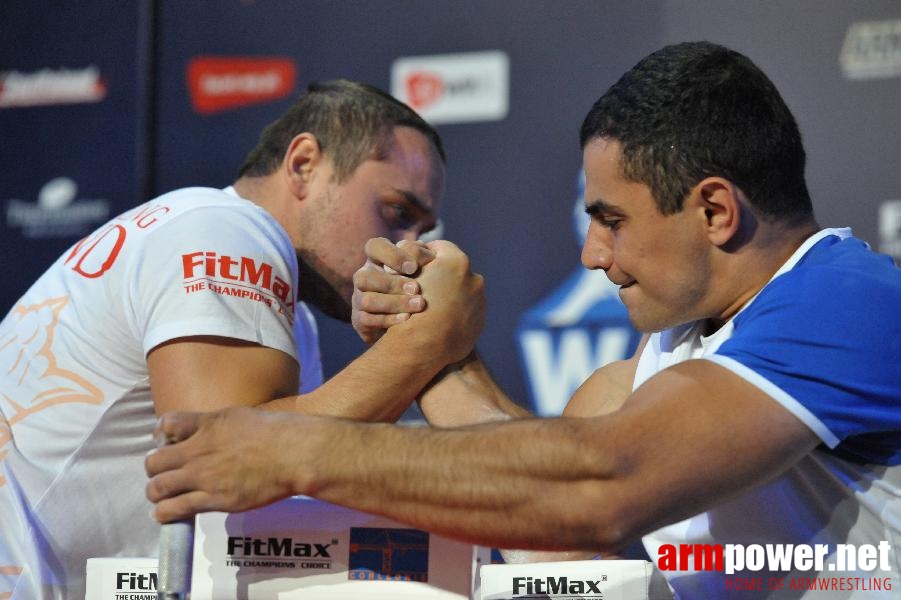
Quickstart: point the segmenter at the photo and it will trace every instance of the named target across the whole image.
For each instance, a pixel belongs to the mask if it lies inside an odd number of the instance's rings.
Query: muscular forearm
[[[303,494],[385,516],[430,531],[484,545],[507,548],[615,552],[644,533],[697,514],[774,479],[822,443],[819,436],[760,389],[715,363],[692,359],[667,369],[640,386],[621,409],[602,416],[550,419],[521,419],[460,429],[409,428],[238,408],[208,413],[172,413],[161,417],[156,433],[171,442],[147,455],[148,498],[156,504],[156,517],[164,523],[206,510],[242,511],[292,495]]]
[[[580,420],[554,420],[525,419],[493,425],[488,436],[482,427],[441,431],[327,421],[309,428],[304,455],[318,457],[306,468],[301,466],[296,473],[294,493],[307,495],[406,522],[420,528],[480,544],[501,547],[557,549],[610,550],[621,542],[619,525],[596,493],[619,469],[613,462],[586,455],[587,433]]]
[[[474,350],[467,358],[446,368],[429,386],[420,397],[419,404],[424,415],[433,427],[460,427],[475,424],[530,416],[529,412],[512,401],[495,382]]]
[[[285,410],[307,415],[340,417],[357,420],[393,422],[402,415],[419,393],[447,362],[447,357],[441,349],[429,344],[423,332],[410,327],[397,326],[387,333],[367,351],[314,391],[301,395],[282,398],[265,403],[260,407],[272,410]]]

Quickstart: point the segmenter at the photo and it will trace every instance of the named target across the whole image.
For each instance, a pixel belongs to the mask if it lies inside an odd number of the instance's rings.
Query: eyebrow
[[[412,205],[417,210],[427,215],[431,215],[432,211],[417,195],[410,191],[392,187],[391,189],[398,194],[404,197],[407,202]]]
[[[426,220],[432,221],[432,225],[424,230],[426,231],[430,231],[435,228],[437,220],[435,218],[434,211],[423,202],[417,195],[410,191],[397,188],[391,188],[397,193],[404,197],[404,198],[414,209],[422,214]]]
[[[600,213],[609,214],[623,214],[621,209],[615,205],[608,203],[600,199],[598,199],[586,204],[585,211],[589,216],[594,216]]]

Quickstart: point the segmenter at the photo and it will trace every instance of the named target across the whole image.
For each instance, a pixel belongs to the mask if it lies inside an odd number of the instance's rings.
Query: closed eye
[[[624,217],[617,207],[600,200],[596,200],[586,206],[586,213],[600,225],[612,231],[616,231],[620,226],[624,219]]]
[[[410,208],[409,206],[404,203],[389,202],[382,205],[381,210],[381,215],[383,220],[390,229],[400,229],[405,230],[413,228],[417,223],[417,217]]]
[[[613,218],[600,215],[597,215],[596,219],[600,225],[607,228],[612,231],[616,231],[619,227],[622,221],[622,219]]]

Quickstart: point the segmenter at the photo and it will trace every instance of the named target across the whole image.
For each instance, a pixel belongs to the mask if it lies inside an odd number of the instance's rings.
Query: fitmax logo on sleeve
[[[277,309],[279,313],[285,315],[289,322],[293,322],[295,301],[291,284],[275,273],[277,269],[270,264],[250,257],[221,255],[213,251],[196,251],[181,256],[185,292],[188,294],[212,292],[220,295],[252,300]]]

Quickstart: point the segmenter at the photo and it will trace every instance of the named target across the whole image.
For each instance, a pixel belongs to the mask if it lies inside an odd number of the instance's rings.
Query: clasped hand
[[[362,339],[369,344],[375,343],[388,329],[402,324],[428,331],[431,342],[446,348],[449,363],[460,360],[470,352],[484,325],[485,315],[484,278],[472,272],[469,257],[451,242],[440,240],[427,243],[403,241],[395,245],[385,238],[370,239],[365,248],[367,261],[354,275],[354,291],[352,305],[352,324]]]

